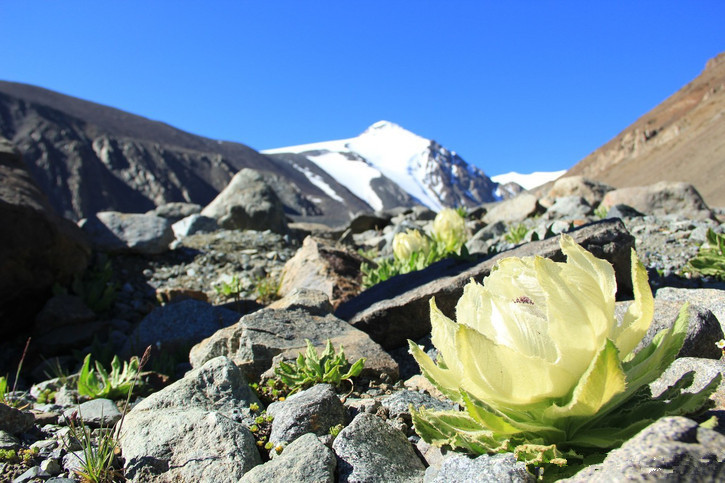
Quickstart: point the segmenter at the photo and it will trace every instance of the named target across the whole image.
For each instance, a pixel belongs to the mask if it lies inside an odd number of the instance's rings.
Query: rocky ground
[[[261,230],[222,229],[178,236],[169,249],[108,254],[116,291],[112,305],[98,314],[79,308],[72,293],[47,301],[41,319],[57,329],[34,336],[45,358],[57,362],[66,376],[78,370],[84,353],[140,355],[148,344],[154,348],[147,368],[166,375],[148,374],[151,389],[134,400],[122,423],[118,475],[133,481],[533,481],[533,476],[509,454],[474,457],[430,447],[413,430],[408,406],[444,409],[455,407],[421,377],[404,341],[411,337],[430,351],[429,329],[416,307],[434,295],[441,305],[460,296],[460,288],[470,276],[480,280],[490,269],[494,254],[557,256],[556,233],[572,230],[577,241],[609,258],[628,277],[628,267],[619,267],[622,252],[628,257],[628,233],[648,272],[656,296],[655,327],[670,326],[684,300],[692,302],[691,317],[698,322],[675,364],[652,388],[655,394],[686,371],[695,370],[697,386],[725,369],[716,341],[722,339],[725,316],[725,285],[684,270],[704,241],[708,228],[723,233],[722,214],[686,204],[685,195],[660,197],[679,200],[679,205],[628,205],[612,205],[609,214],[623,221],[601,220],[607,190],[584,180],[564,193],[527,200],[525,196],[470,212],[468,219],[470,259],[443,263],[360,293],[362,255],[389,256],[393,234],[409,227],[429,228],[435,213],[421,209],[363,216],[336,230],[307,225],[291,225],[284,234]],[[78,481],[79,447],[68,435],[70,418],[76,411],[96,433],[119,422],[125,409],[122,401],[80,399],[73,383],[47,379],[55,366],[33,354],[24,363],[17,400],[21,409],[0,414],[0,448],[24,452],[26,461],[0,461],[0,478],[4,481]],[[603,463],[574,475],[573,481],[615,481],[634,477],[686,481],[716,480],[725,476],[725,433],[722,422],[712,430],[697,425],[714,414],[725,422],[725,390],[722,386],[713,397],[716,406],[703,416],[663,418],[610,454]],[[249,389],[280,359],[293,359],[308,337],[320,348],[327,338],[344,347],[350,361],[366,356],[366,369],[353,387],[319,385],[264,408],[269,400]],[[264,428],[273,450],[259,449],[250,429],[264,410],[275,419]],[[7,357],[18,361],[23,338],[5,344]],[[238,280],[237,294],[224,295],[214,288],[233,281]],[[525,226],[521,240],[512,238],[513,227]],[[626,306],[628,294],[622,289],[618,304]]]

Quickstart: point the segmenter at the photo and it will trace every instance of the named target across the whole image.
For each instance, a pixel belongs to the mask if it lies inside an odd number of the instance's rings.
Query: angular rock
[[[593,210],[589,202],[584,198],[580,196],[564,196],[556,199],[553,205],[546,211],[545,216],[549,219],[557,219],[572,220],[585,218],[591,214]]]
[[[517,461],[513,453],[502,453],[493,455],[484,454],[474,458],[459,454],[452,454],[444,459],[440,468],[430,467],[425,472],[424,483],[455,483],[464,481],[473,483],[506,482],[514,483],[519,482],[535,482],[536,478],[528,472],[525,463]]]
[[[255,170],[246,168],[239,171],[231,180],[225,189],[220,192],[218,196],[201,211],[201,215],[216,219],[220,226],[227,229],[250,230],[264,231],[268,229],[276,233],[285,233],[288,229],[283,205],[276,193],[266,181],[261,173]]]
[[[74,275],[82,274],[88,264],[91,253],[90,246],[81,230],[73,223],[57,215],[51,207],[48,201],[27,170],[19,154],[5,138],[0,137],[0,226],[4,227],[0,231],[0,335],[12,335],[28,329],[27,324],[17,324],[22,320],[31,320],[42,306],[42,301],[47,298],[54,283],[67,285]]]
[[[253,435],[245,426],[216,411],[166,409],[152,412],[140,412],[131,417],[132,411],[125,420],[120,442],[125,460],[124,474],[128,481],[141,482],[192,481],[210,483],[219,481],[221,475],[228,481],[236,481],[261,462]]]
[[[650,384],[650,388],[654,397],[660,395],[667,387],[672,385],[676,382],[685,374],[694,370],[694,379],[690,387],[683,390],[683,392],[687,392],[694,393],[698,392],[703,388],[719,374],[723,377],[718,388],[711,398],[716,404],[715,410],[725,410],[725,362],[721,360],[705,359],[693,357],[682,357],[675,360],[665,371],[659,378]],[[721,421],[720,424],[725,423],[725,421]]]
[[[482,220],[487,224],[491,224],[500,221],[510,223],[519,222],[538,213],[541,213],[545,210],[539,205],[537,197],[527,192],[523,192],[515,197],[492,205]]]
[[[270,404],[267,409],[267,414],[273,416],[272,429],[269,439],[275,446],[282,444],[289,444],[304,434],[312,433],[318,436],[324,436],[328,434],[331,427],[348,422],[346,409],[333,389],[329,384],[317,384],[308,389],[293,395],[283,401]]]
[[[300,437],[286,447],[281,455],[261,465],[256,466],[243,476],[239,483],[252,483],[268,481],[286,481],[304,483],[331,483],[335,481],[334,477],[336,465],[335,454],[314,435],[309,433]]]
[[[470,263],[463,263],[448,258],[423,270],[394,277],[367,290],[338,308],[335,315],[367,333],[387,350],[405,345],[407,339],[416,340],[430,333],[429,300],[435,296],[438,307],[449,317],[454,317],[456,303],[462,294],[464,286],[473,278],[480,282],[487,275],[498,260],[507,257],[518,257],[538,255],[560,261],[566,260],[559,247],[559,239],[555,237],[540,241],[528,243],[489,258],[482,258]],[[621,220],[604,220],[580,227],[570,233],[574,240],[598,257],[606,259],[614,265],[619,293],[631,292],[630,251],[634,244],[634,238],[628,233]]]
[[[557,179],[548,193],[548,198],[555,199],[562,197],[577,196],[584,198],[590,206],[595,206],[600,203],[607,192],[614,190],[612,186],[580,176],[571,176]]]
[[[387,424],[377,416],[365,413],[357,415],[349,425],[341,431],[333,443],[333,449],[337,455],[339,482],[358,482],[389,481],[406,482],[421,481],[425,472],[424,465],[403,433]]]
[[[158,254],[167,251],[170,243],[175,239],[170,220],[158,216],[145,214],[133,214],[108,211],[98,213],[80,221],[79,226],[88,236],[94,248],[100,251],[111,253],[123,253]]]
[[[662,216],[670,214],[676,214],[683,218],[702,220],[707,219],[714,219],[714,214],[708,207],[693,185],[682,182],[671,182],[663,181],[653,185],[622,188],[616,189],[607,193],[602,201],[602,205],[608,208],[618,204],[625,204],[644,214]]]
[[[4,431],[13,434],[19,434],[28,430],[33,426],[35,419],[32,413],[23,411],[0,402],[0,431]]]
[[[680,482],[721,481],[725,475],[725,436],[710,429],[702,428],[695,422],[683,417],[667,417],[659,420],[646,428],[623,444],[621,448],[611,451],[603,463],[586,468],[567,480],[560,480],[570,482],[596,482],[607,483],[617,481],[675,481]]]
[[[294,290],[282,298],[273,302],[267,306],[268,309],[279,310],[288,310],[303,309],[313,315],[318,315],[323,316],[332,313],[332,306],[327,295],[323,292],[318,290],[306,288],[300,288]]]
[[[451,410],[455,408],[452,404],[439,400],[427,394],[415,391],[405,390],[401,391],[397,391],[388,397],[383,398],[380,404],[388,410],[388,414],[391,419],[402,417],[410,420],[410,404],[416,409],[424,406],[428,409],[440,411],[441,410]]]
[[[115,403],[108,399],[101,398],[88,401],[81,404],[77,407],[72,407],[64,411],[63,415],[66,420],[71,419],[75,415],[83,420],[84,424],[92,428],[96,428],[100,427],[107,428],[112,428],[122,417],[121,413]]]
[[[178,240],[198,233],[209,233],[220,229],[215,219],[198,214],[193,214],[175,222],[172,226],[172,228],[174,235]]]
[[[180,202],[172,202],[163,204],[146,213],[169,219],[173,224],[189,216],[200,213],[203,208],[199,205],[194,203]]]
[[[351,233],[355,234],[364,232],[368,230],[381,230],[390,224],[392,216],[388,215],[373,213],[359,213],[349,222],[347,229]]]
[[[187,299],[171,304],[156,308],[141,321],[128,338],[121,352],[125,357],[141,354],[148,345],[156,345],[160,342],[163,350],[173,350],[177,348],[187,348],[213,334],[218,330],[233,324],[239,320],[239,313],[231,310],[213,306],[208,303],[197,300]]]
[[[264,309],[242,317],[237,324],[218,331],[192,348],[189,357],[192,366],[197,367],[212,358],[223,355],[233,360],[251,381],[257,379],[272,366],[275,356],[290,360],[295,359],[300,352],[307,349],[305,339],[309,339],[320,353],[324,348],[328,337],[337,351],[342,344],[348,361],[352,363],[364,356],[366,360],[363,375],[379,376],[382,371],[395,380],[398,376],[398,364],[378,344],[372,341],[368,335],[330,314],[323,316],[310,314],[306,309],[282,310]]]
[[[629,218],[640,217],[644,216],[644,214],[629,206],[624,204],[615,204],[607,210],[606,218],[618,218],[622,219]]]
[[[286,296],[296,289],[305,288],[319,290],[325,293],[335,308],[345,301],[357,295],[361,289],[361,277],[360,266],[366,260],[350,249],[340,246],[335,246],[328,242],[318,238],[307,237],[298,251],[285,265],[278,293],[282,296]]]
[[[677,357],[698,357],[716,359],[721,357],[721,350],[714,345],[724,337],[722,329],[715,316],[707,309],[698,305],[690,305],[688,310],[689,322],[688,331],[682,348]],[[672,327],[684,303],[660,299],[658,296],[655,300],[655,311],[652,323],[642,340],[634,351],[638,351],[650,343],[658,332],[663,329]],[[617,314],[621,313],[623,308],[630,303],[625,303],[616,310]]]
[[[5,450],[15,450],[19,448],[21,444],[20,440],[15,436],[9,432],[4,430],[0,430],[0,449]]]
[[[663,287],[657,290],[656,297],[660,300],[670,300],[684,303],[688,301],[693,304],[699,305],[708,309],[715,315],[724,331],[725,331],[725,290],[709,288],[686,289],[671,287]]]

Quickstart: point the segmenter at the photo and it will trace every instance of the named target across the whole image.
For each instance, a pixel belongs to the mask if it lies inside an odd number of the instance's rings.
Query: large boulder
[[[277,233],[284,233],[288,230],[283,204],[273,189],[265,180],[262,174],[255,170],[246,168],[239,171],[232,179],[226,188],[208,205],[201,211],[201,215],[214,218],[222,228],[231,229],[263,231],[268,229]]]
[[[483,221],[487,224],[492,224],[500,221],[508,223],[512,223],[519,222],[529,217],[544,211],[543,207],[539,203],[537,197],[527,192],[523,192],[515,197],[500,202],[493,205],[483,217]]]
[[[83,273],[88,263],[91,253],[90,246],[81,231],[71,222],[57,215],[27,170],[19,154],[6,139],[0,137],[0,227],[0,318],[0,335],[9,335],[28,328],[34,316],[43,306],[42,300],[49,296],[51,287],[57,282],[63,285],[69,283],[74,275]]]
[[[597,206],[608,192],[614,190],[614,188],[603,183],[580,176],[571,176],[557,179],[548,194],[548,197],[553,200],[561,197],[574,196],[578,196],[584,198],[592,206]]]
[[[88,235],[94,248],[100,251],[111,253],[159,254],[167,251],[171,242],[175,239],[171,221],[165,218],[151,214],[133,214],[108,211],[98,213],[80,221],[79,226]]]
[[[684,218],[701,220],[706,219],[714,219],[714,215],[693,185],[682,182],[671,182],[663,181],[653,185],[621,188],[608,192],[602,201],[602,206],[608,208],[620,204],[625,204],[644,214],[660,216],[674,214]]]

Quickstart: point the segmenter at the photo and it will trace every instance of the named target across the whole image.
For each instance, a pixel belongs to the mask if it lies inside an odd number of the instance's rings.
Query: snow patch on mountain
[[[490,177],[493,181],[502,185],[511,182],[515,182],[527,190],[537,187],[561,177],[568,170],[559,170],[561,171],[543,172],[534,172],[527,174],[523,174],[515,172],[511,172]]]
[[[351,159],[339,152],[324,152],[323,154],[315,155],[308,155],[307,158],[329,174],[348,189],[359,198],[363,200],[376,210],[383,210],[383,203],[372,188],[371,181],[381,176],[381,172],[370,166],[363,161],[358,159]]]

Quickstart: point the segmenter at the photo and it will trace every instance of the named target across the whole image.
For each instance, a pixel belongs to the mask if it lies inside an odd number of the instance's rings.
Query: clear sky
[[[0,79],[33,84],[142,115],[206,137],[242,142],[258,150],[355,136],[377,120],[390,120],[424,137],[433,138],[492,176],[513,170],[524,172],[567,169],[698,75],[708,59],[725,50],[725,1],[486,1],[482,0],[250,1],[72,1],[0,0]]]

